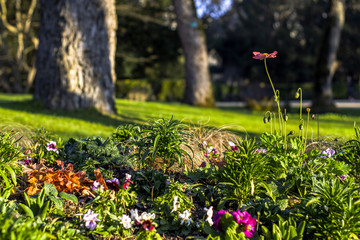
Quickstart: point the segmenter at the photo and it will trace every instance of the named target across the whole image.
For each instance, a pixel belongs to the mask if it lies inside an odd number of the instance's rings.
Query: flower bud
[[[293,129],[292,132],[291,130],[287,136],[290,136],[295,134],[295,131]]]
[[[306,108],[306,110],[309,114],[311,110],[310,108]]]
[[[266,124],[268,122],[268,118],[264,117],[263,120],[264,123]]]
[[[299,126],[299,130],[303,130],[303,124],[300,124]]]
[[[295,97],[297,100],[300,96],[299,92],[297,91],[295,95]]]
[[[314,120],[316,118],[315,114],[312,114],[311,118]]]
[[[283,118],[285,122],[288,121],[288,115],[284,114],[286,115],[283,115]]]

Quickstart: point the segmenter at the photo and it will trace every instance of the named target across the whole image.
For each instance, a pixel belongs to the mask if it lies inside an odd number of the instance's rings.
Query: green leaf
[[[59,196],[64,199],[67,200],[71,201],[77,204],[78,203],[78,199],[75,195],[66,193],[64,192],[60,192]]]
[[[63,201],[60,199],[53,196],[49,196],[49,199],[54,203],[57,208],[62,208],[63,206]]]
[[[50,183],[46,182],[44,184],[45,194],[48,196],[52,196],[56,197],[58,196],[58,192],[54,185]]]
[[[34,218],[34,215],[32,210],[27,206],[21,203],[19,203],[19,205],[25,213],[27,217],[28,216],[32,218]]]

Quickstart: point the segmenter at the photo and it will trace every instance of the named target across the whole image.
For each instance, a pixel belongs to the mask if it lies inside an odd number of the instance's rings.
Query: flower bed
[[[314,143],[305,146],[302,137],[288,137],[286,144],[283,135],[264,133],[259,141],[244,139],[220,140],[227,143],[222,152],[207,141],[196,138],[176,120],[161,119],[146,126],[122,126],[106,139],[97,138],[71,139],[63,143],[47,133],[40,131],[31,139],[32,147],[24,149],[16,142],[17,134],[13,132],[1,133],[1,175],[0,221],[3,227],[0,233],[0,239],[218,239],[316,239],[320,238],[345,239],[355,238],[360,235],[359,180],[360,139],[357,128],[355,137],[346,143],[324,142],[314,147]],[[191,160],[194,154],[202,155],[203,162],[193,166]],[[197,146],[201,153],[192,153],[192,146]],[[198,142],[190,142],[189,139],[198,139]]]

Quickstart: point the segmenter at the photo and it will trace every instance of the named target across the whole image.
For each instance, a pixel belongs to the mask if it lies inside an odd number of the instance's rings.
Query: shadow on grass
[[[95,109],[83,109],[71,111],[59,110],[49,110],[45,109],[43,105],[39,101],[31,99],[17,100],[8,100],[0,99],[0,108],[24,112],[31,114],[39,114],[58,117],[63,117],[81,120],[86,121],[92,123],[98,123],[107,126],[116,127],[120,125],[132,124],[137,123],[141,123],[145,120],[138,118],[131,117],[124,115],[120,114],[112,115],[106,115],[101,113]]]

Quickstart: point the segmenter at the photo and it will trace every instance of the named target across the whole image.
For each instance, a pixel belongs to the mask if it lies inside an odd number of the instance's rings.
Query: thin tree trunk
[[[115,9],[115,0],[89,0],[85,1],[75,0],[41,0],[41,20],[39,34],[39,45],[36,64],[37,68],[34,97],[41,100],[48,109],[59,109],[72,110],[80,108],[89,108],[94,107],[102,112],[115,113],[115,73],[114,69],[117,19]]]
[[[205,35],[196,15],[196,10],[193,0],[173,0],[177,22],[177,29],[181,40],[185,58],[186,84],[184,101],[187,103],[192,105],[208,107],[214,106],[214,100],[211,85],[208,63],[208,59]]]
[[[344,0],[330,0],[327,23],[323,37],[316,65],[315,74],[315,83],[314,87],[312,109],[316,112],[328,112],[335,111],[336,107],[333,100],[332,84],[332,80],[338,64],[336,60],[336,56],[340,41],[341,33],[345,19],[345,4]]]

